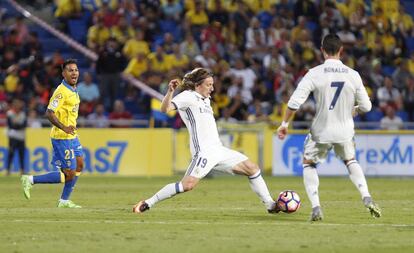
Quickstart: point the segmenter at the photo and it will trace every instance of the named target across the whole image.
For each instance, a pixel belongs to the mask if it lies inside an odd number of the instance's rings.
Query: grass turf
[[[266,177],[271,192],[276,196],[280,191],[288,189],[296,190],[302,198],[302,208],[296,213],[271,215],[266,213],[264,208],[249,187],[245,177],[220,177],[202,180],[199,186],[192,192],[178,195],[174,198],[160,203],[148,212],[142,215],[132,214],[132,205],[139,200],[150,196],[166,184],[180,178],[81,177],[72,196],[74,202],[83,206],[80,210],[57,209],[56,205],[63,185],[36,185],[32,190],[32,200],[25,200],[21,191],[19,177],[0,177],[0,252],[197,252],[394,252],[412,252],[414,231],[414,178],[369,178],[368,181],[372,195],[383,209],[383,217],[373,220],[363,206],[358,193],[348,178],[320,178],[320,192],[325,220],[317,223],[308,222],[310,207],[302,183],[302,178],[282,177]]]

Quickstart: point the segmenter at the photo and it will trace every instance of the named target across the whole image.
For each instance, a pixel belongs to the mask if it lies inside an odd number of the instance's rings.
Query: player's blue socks
[[[56,172],[51,172],[46,174],[35,176],[33,176],[33,184],[48,184],[61,183],[65,181],[63,173],[59,171],[54,171]]]
[[[80,174],[80,172],[76,172],[76,176],[71,180],[70,181],[66,181],[62,192],[61,199],[62,200],[68,200],[72,192],[77,181],[78,177]]]

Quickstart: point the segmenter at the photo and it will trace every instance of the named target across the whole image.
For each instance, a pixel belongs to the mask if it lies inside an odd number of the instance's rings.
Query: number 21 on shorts
[[[65,152],[65,158],[66,160],[71,159],[73,159],[75,157],[74,152],[74,150],[72,149],[66,149]]]

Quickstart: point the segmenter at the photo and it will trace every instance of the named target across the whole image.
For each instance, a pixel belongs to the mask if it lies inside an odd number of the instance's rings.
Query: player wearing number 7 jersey
[[[355,157],[354,128],[353,115],[358,112],[367,112],[371,110],[372,105],[360,76],[356,71],[343,64],[339,59],[343,49],[341,39],[335,34],[329,34],[324,37],[321,50],[325,59],[324,63],[309,70],[299,83],[289,101],[283,121],[277,132],[279,138],[284,139],[287,134],[289,121],[312,92],[316,103],[316,113],[309,133],[304,144],[303,169],[304,185],[312,206],[311,220],[315,221],[323,219],[318,192],[319,180],[315,165],[324,161],[329,151],[334,148],[335,153],[344,163],[348,170],[351,180],[360,192],[364,204],[368,209],[373,217],[381,217],[381,210],[372,200],[363,171]]]
[[[252,162],[244,155],[234,150],[229,149],[223,146],[219,138],[217,127],[210,102],[210,95],[214,88],[213,86],[214,80],[211,73],[203,68],[197,68],[185,75],[182,81],[182,89],[184,90],[173,98],[173,94],[179,83],[177,79],[169,81],[169,88],[162,102],[161,111],[166,112],[173,110],[177,110],[188,129],[190,138],[190,148],[192,156],[192,160],[183,178],[180,182],[168,184],[150,198],[139,202],[133,207],[133,212],[138,213],[144,212],[151,208],[158,202],[180,193],[192,190],[202,178],[206,176],[212,169],[218,170],[232,174],[238,174],[247,176],[252,189],[262,201],[269,213],[273,213],[279,211],[269,192],[260,170],[258,166]]]

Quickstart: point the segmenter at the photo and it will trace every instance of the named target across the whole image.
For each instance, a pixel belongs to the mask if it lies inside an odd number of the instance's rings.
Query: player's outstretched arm
[[[277,130],[278,138],[282,140],[287,136],[288,132],[288,127],[291,120],[294,116],[296,112],[296,110],[291,109],[288,107],[285,112],[283,121]]]
[[[174,79],[170,81],[168,85],[168,90],[165,96],[162,101],[161,107],[161,111],[165,113],[176,109],[174,105],[171,101],[175,90],[178,86],[180,83],[181,82],[177,79]]]
[[[61,123],[56,116],[53,110],[47,109],[46,114],[48,119],[52,124],[65,132],[65,133],[74,135],[76,130],[76,127],[74,126],[66,126]]]

